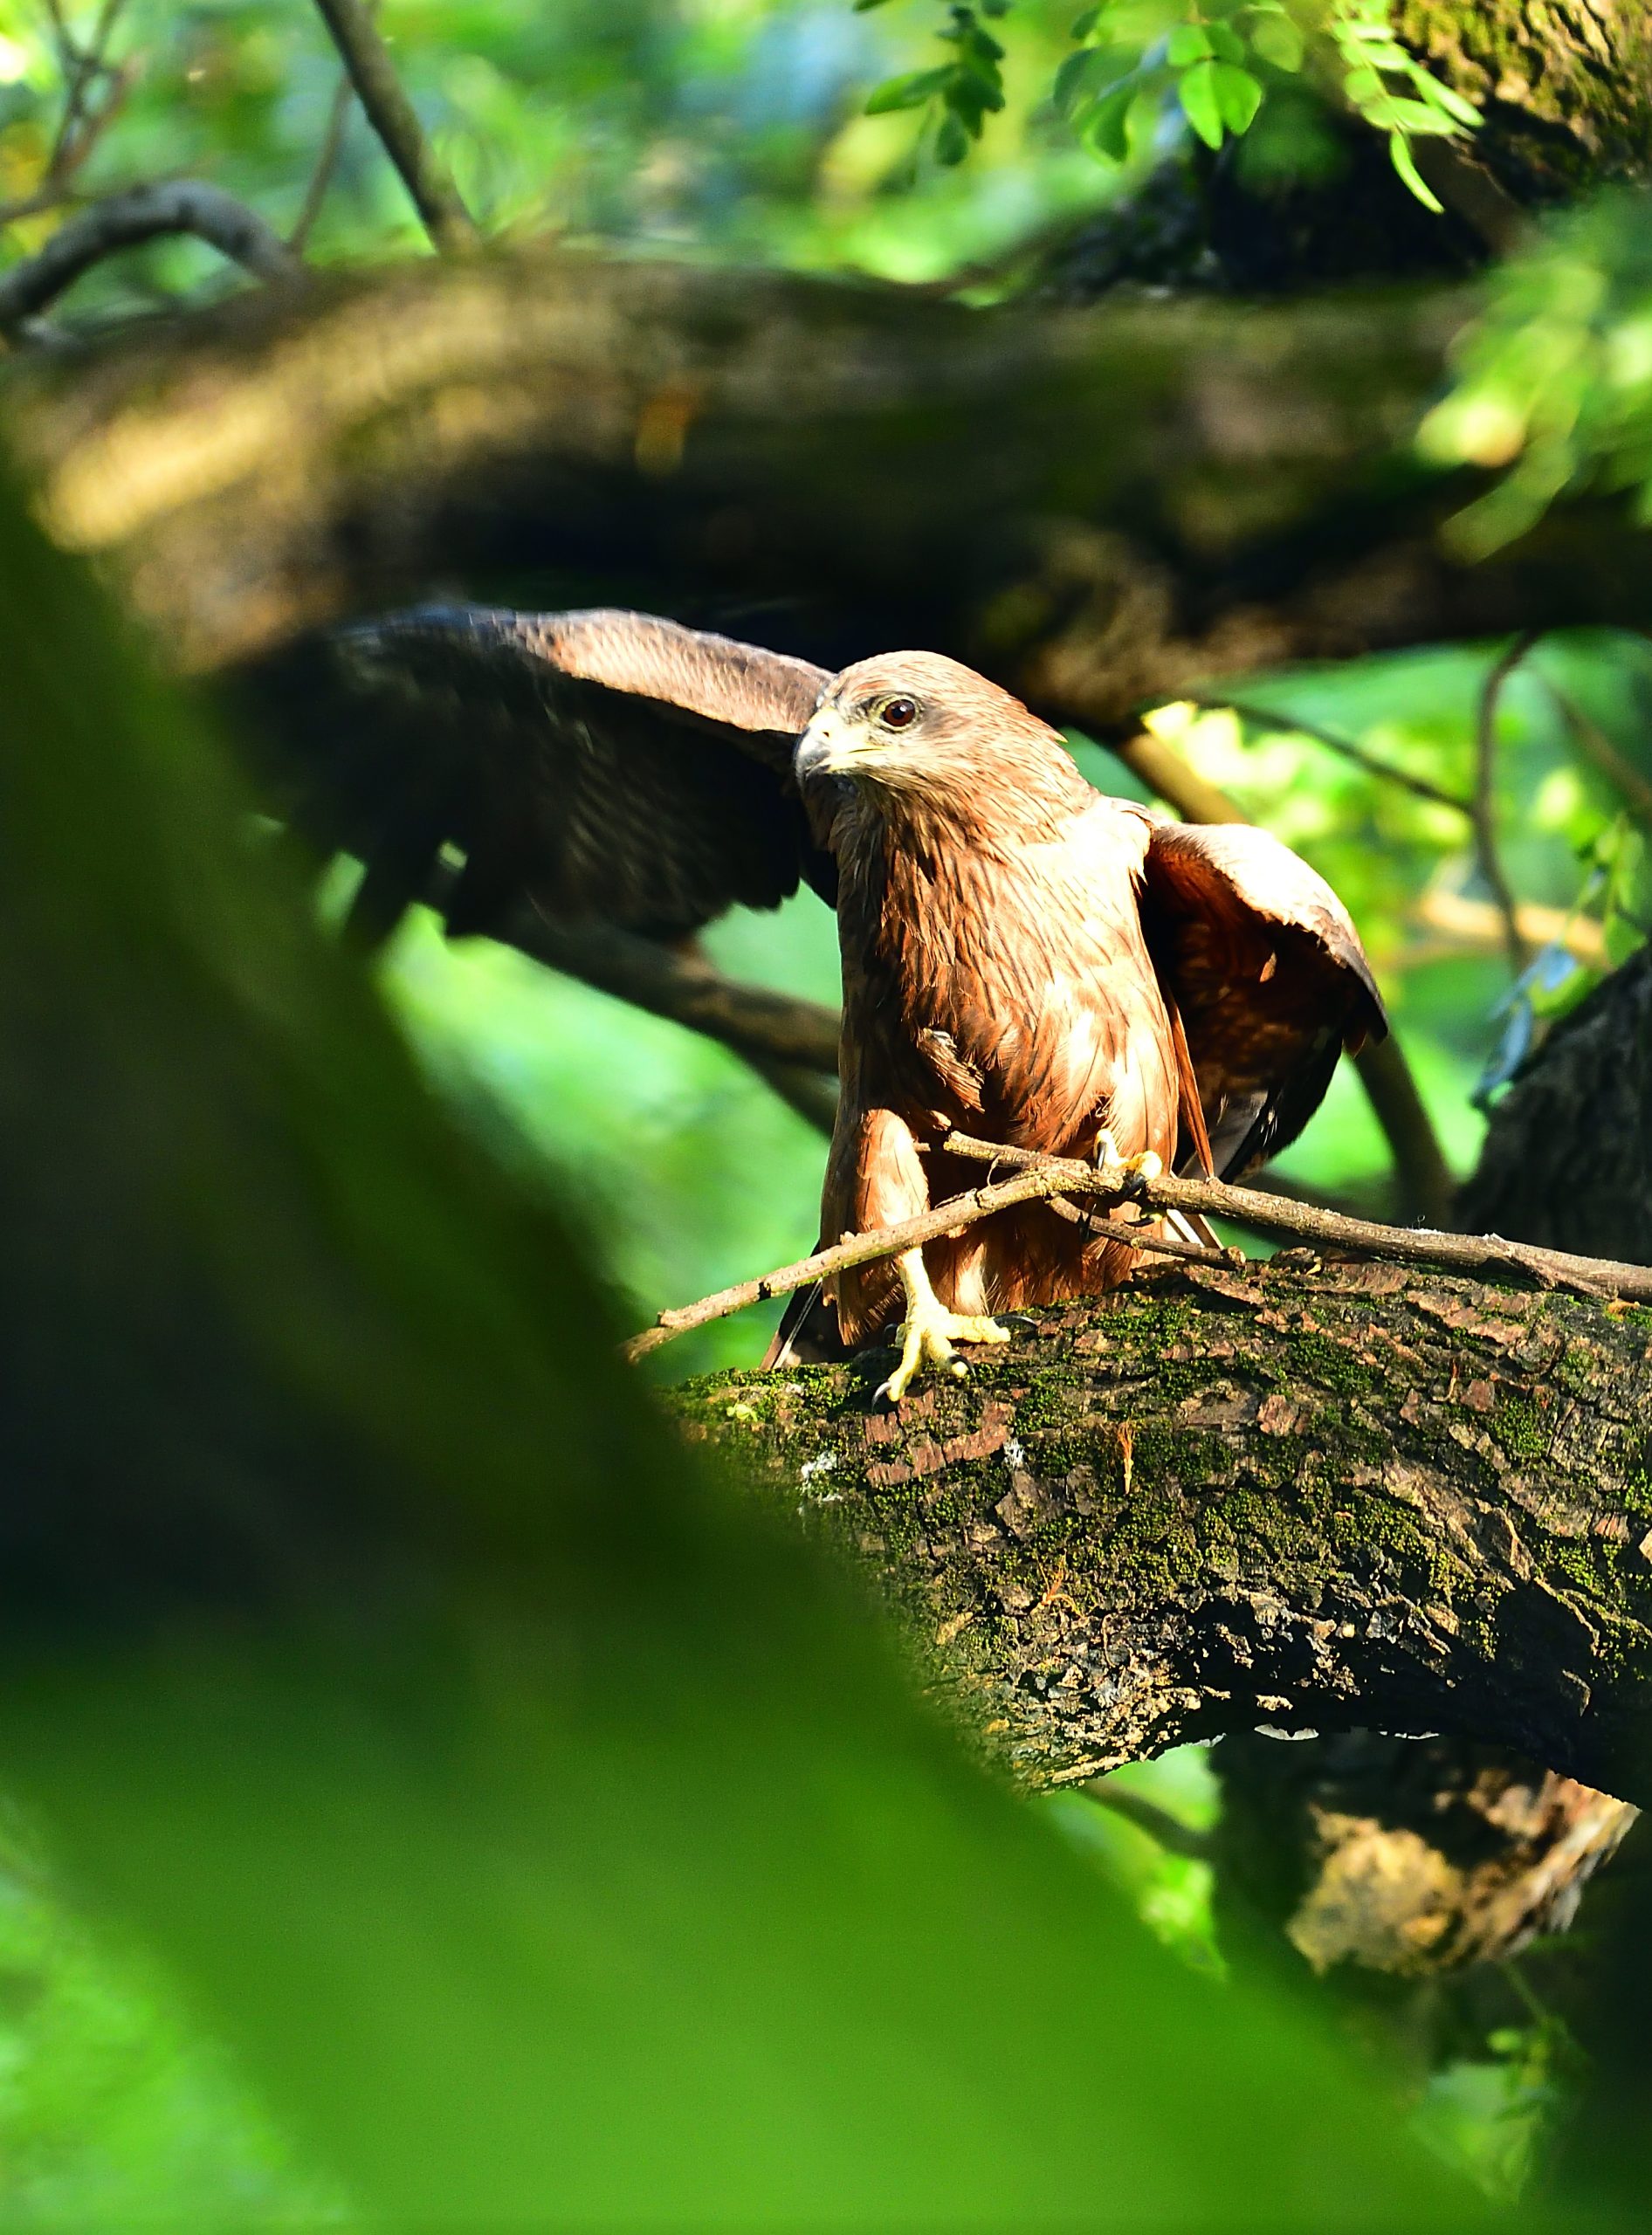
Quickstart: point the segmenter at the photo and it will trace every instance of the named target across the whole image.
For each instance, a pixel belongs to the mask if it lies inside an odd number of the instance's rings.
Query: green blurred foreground
[[[992,1789],[919,1716],[855,1604],[694,1472],[612,1362],[608,1326],[559,1228],[453,1135],[364,986],[285,891],[231,844],[233,788],[186,713],[139,672],[88,584],[10,515],[0,568],[13,664],[0,784],[0,1195],[8,1236],[3,1766],[87,1908],[134,1933],[240,2066],[294,2154],[289,2190],[255,2119],[221,2194],[176,2142],[177,2195],[106,2201],[217,2219],[327,2181],[369,2218],[416,2223],[1456,2226],[1474,2207],[1398,2138],[1361,2085],[1283,2014],[1215,1991],[1174,1963],[1040,1819]],[[169,2116],[226,2083],[204,2071],[170,2081]]]

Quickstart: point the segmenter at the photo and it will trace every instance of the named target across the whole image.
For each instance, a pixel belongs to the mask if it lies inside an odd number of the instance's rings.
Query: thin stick
[[[444,252],[476,246],[479,233],[451,180],[435,157],[384,43],[362,0],[316,0],[367,116],[403,182],[435,246]]]
[[[1569,695],[1554,684],[1547,675],[1541,676],[1544,685],[1572,731],[1583,753],[1619,794],[1634,817],[1652,830],[1652,782],[1630,764],[1601,729]]]
[[[1514,636],[1490,668],[1480,694],[1476,726],[1476,774],[1471,816],[1476,860],[1482,877],[1494,898],[1503,922],[1504,946],[1512,976],[1518,978],[1529,966],[1532,952],[1520,925],[1517,900],[1502,863],[1497,845],[1495,791],[1497,713],[1504,684],[1538,640],[1539,631],[1529,630]]]
[[[354,89],[348,72],[341,77],[332,99],[324,133],[298,217],[287,237],[287,245],[294,255],[303,255],[330,188],[343,146],[351,109],[355,99]]]
[[[961,1194],[893,1227],[846,1239],[802,1261],[660,1315],[654,1326],[630,1338],[622,1354],[633,1362],[682,1334],[845,1269],[899,1254],[1018,1205],[1055,1196],[1087,1198],[1115,1205],[1131,1202],[1149,1212],[1180,1210],[1241,1222],[1282,1239],[1368,1254],[1394,1262],[1491,1277],[1513,1277],[1529,1284],[1589,1296],[1652,1303],[1652,1269],[1548,1250],[1494,1236],[1473,1236],[1382,1225],[1214,1180],[1139,1177],[1116,1166],[1098,1167],[950,1133],[936,1145],[943,1153],[1015,1168],[1015,1176]],[[1157,1254],[1189,1255],[1189,1246],[1143,1237],[1126,1228],[1119,1239]]]
[[[1183,694],[1187,703],[1202,708],[1232,712],[1242,723],[1305,737],[1333,752],[1373,776],[1468,818],[1475,813],[1472,801],[1370,753],[1356,740],[1303,718],[1263,708],[1246,700],[1222,695],[1189,692]]]

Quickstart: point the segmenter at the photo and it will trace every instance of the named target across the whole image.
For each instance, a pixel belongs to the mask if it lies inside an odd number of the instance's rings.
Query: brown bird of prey
[[[1056,732],[1006,691],[952,659],[917,650],[882,655],[832,675],[803,661],[628,611],[527,614],[430,607],[338,632],[320,650],[324,669],[293,672],[282,763],[294,820],[367,863],[356,911],[381,927],[428,886],[443,848],[464,854],[446,910],[451,932],[499,930],[525,899],[552,919],[614,926],[668,942],[689,936],[733,904],[775,906],[805,879],[838,911],[844,993],[840,1097],[821,1207],[823,1238],[890,1226],[974,1185],[974,1173],[937,1145],[953,1129],[1053,1155],[1235,1176],[1294,1139],[1323,1097],[1339,1054],[1387,1028],[1358,934],[1333,891],[1290,849],[1251,826],[1187,826],[1091,788]],[[897,1399],[926,1364],[957,1369],[952,1346],[1008,1339],[994,1314],[1108,1289],[1136,1260],[1125,1223],[1024,1205],[898,1257],[840,1273],[827,1296],[795,1305],[780,1340],[863,1348],[898,1336],[901,1357],[883,1391]]]

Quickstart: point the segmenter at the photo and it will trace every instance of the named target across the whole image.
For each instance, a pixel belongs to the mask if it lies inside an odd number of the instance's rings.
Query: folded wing
[[[1324,1097],[1339,1054],[1387,1035],[1387,1020],[1367,959],[1346,911],[1325,881],[1279,841],[1251,825],[1180,825],[1155,816],[1146,860],[1142,913],[1154,960],[1182,1018],[1217,1177],[1237,1177],[1294,1141]]]
[[[353,913],[359,932],[382,937],[412,901],[430,892],[444,849],[464,857],[444,903],[451,932],[486,932],[526,898],[555,921],[609,925],[665,940],[687,936],[733,904],[776,906],[806,877],[831,899],[832,864],[813,839],[791,776],[792,750],[829,676],[809,663],[634,612],[608,610],[531,615],[468,606],[429,606],[342,629],[279,657],[247,680],[251,726],[273,806],[326,854],[346,850],[367,866]]]

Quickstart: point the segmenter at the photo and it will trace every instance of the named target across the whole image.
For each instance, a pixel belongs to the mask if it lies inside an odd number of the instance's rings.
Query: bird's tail
[[[823,1283],[816,1281],[793,1293],[761,1363],[764,1369],[780,1369],[796,1365],[842,1362],[851,1354],[840,1332],[835,1303],[823,1294]]]

